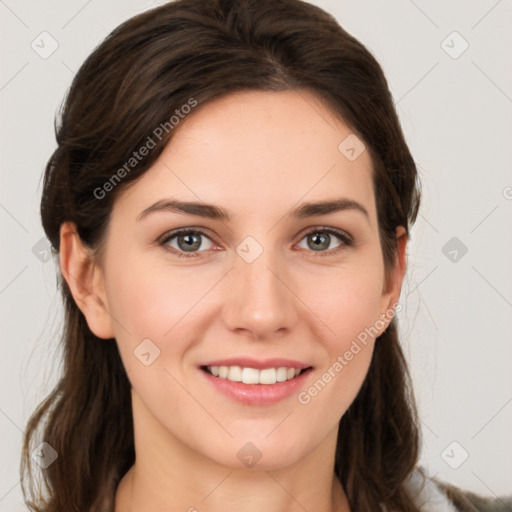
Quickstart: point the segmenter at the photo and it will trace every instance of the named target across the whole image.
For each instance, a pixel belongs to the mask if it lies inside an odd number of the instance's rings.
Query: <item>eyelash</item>
[[[323,227],[321,228],[315,228],[305,233],[300,240],[300,241],[312,234],[317,233],[325,233],[336,236],[342,243],[342,244],[334,249],[323,251],[306,251],[315,253],[315,257],[333,256],[338,254],[338,252],[353,245],[353,240],[346,232],[333,228]],[[188,253],[182,251],[180,252],[176,252],[177,250],[168,246],[167,247],[168,242],[182,234],[197,234],[202,235],[214,242],[208,234],[200,229],[183,228],[167,233],[159,243],[164,249],[174,255],[181,257],[191,258],[198,257],[197,254],[206,251],[199,251]]]

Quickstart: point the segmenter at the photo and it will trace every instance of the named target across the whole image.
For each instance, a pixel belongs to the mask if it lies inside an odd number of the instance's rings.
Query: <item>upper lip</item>
[[[247,368],[262,369],[285,367],[299,369],[305,369],[311,367],[311,365],[294,360],[282,358],[256,359],[248,357],[239,357],[235,358],[219,359],[200,364],[200,366],[238,366]]]

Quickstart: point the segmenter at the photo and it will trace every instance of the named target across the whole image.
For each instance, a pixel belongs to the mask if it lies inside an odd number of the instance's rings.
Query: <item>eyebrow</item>
[[[139,221],[151,214],[157,212],[163,212],[184,213],[212,219],[228,221],[233,219],[229,212],[218,206],[212,204],[173,200],[175,199],[163,199],[158,201],[141,212],[136,219]],[[356,201],[345,198],[338,199],[313,202],[306,202],[289,212],[288,217],[294,217],[300,219],[315,216],[319,216],[337,212],[350,210],[362,212],[369,219],[369,214],[365,207]]]

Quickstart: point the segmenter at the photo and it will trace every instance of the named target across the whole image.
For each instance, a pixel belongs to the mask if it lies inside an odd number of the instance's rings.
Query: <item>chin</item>
[[[277,470],[293,465],[305,456],[315,446],[311,446],[310,450],[302,444],[304,439],[311,439],[311,435],[305,434],[295,437],[285,432],[281,433],[265,434],[263,437],[260,430],[258,434],[252,435],[252,430],[247,430],[245,435],[237,436],[219,444],[212,453],[211,447],[205,455],[219,464],[235,469],[268,470]]]

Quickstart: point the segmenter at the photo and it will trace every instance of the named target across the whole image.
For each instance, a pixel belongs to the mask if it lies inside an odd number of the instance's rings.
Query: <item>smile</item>
[[[213,376],[222,379],[226,379],[232,382],[240,382],[251,385],[259,384],[266,385],[273,385],[279,382],[283,382],[294,379],[307,369],[301,369],[282,366],[282,367],[259,369],[249,367],[233,366],[205,366],[201,368]]]
[[[314,368],[305,363],[289,359],[279,358],[272,358],[264,360],[260,360],[248,357],[237,357],[204,362],[198,368],[200,374],[212,389],[231,400],[247,405],[256,405],[260,406],[276,404],[297,394],[304,387]]]

